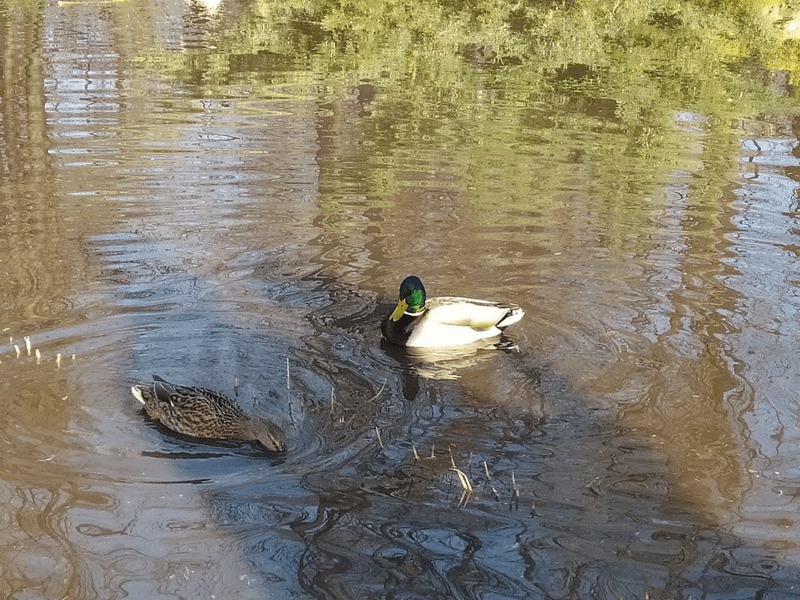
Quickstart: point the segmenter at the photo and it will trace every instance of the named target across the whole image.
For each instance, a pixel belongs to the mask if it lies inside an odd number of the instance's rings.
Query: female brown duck
[[[159,421],[167,427],[179,433],[199,438],[226,440],[259,441],[268,451],[279,452],[285,451],[285,435],[282,429],[271,421],[260,417],[247,415],[233,399],[214,391],[202,388],[171,384],[158,376],[154,376],[154,383],[136,385],[131,388],[133,395],[142,403],[149,417]]]

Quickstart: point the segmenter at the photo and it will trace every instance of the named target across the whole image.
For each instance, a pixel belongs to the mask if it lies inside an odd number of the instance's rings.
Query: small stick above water
[[[286,361],[286,373],[287,405],[290,422],[294,423],[292,412],[291,398],[290,393],[290,371],[289,356],[287,352]]]
[[[388,380],[384,380],[383,384],[379,390],[368,402],[370,402],[378,398],[378,397],[381,393],[385,387]]]
[[[457,475],[462,486],[463,491],[468,492],[472,492],[473,490],[471,483],[467,475],[461,470],[457,468],[454,459],[452,452],[452,448],[448,448],[449,450],[451,461],[451,470],[455,471]]]
[[[512,486],[513,488],[512,497],[509,503],[509,508],[519,508],[519,502],[520,490],[516,482],[515,477],[514,471],[512,469],[511,476]]]

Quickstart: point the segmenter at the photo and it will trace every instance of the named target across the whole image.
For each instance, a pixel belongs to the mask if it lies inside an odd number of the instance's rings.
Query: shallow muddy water
[[[793,72],[779,62],[796,40],[775,41],[778,55],[721,56],[679,40],[703,14],[620,15],[604,35],[609,45],[597,53],[580,33],[589,12],[553,2],[549,21],[514,18],[459,39],[460,21],[419,2],[419,19],[354,4],[350,12],[295,3],[0,2],[4,54],[0,111],[0,502],[0,596],[10,598],[800,598],[798,378],[798,127]],[[379,323],[408,273],[421,275],[429,293],[515,301],[527,312],[498,345],[434,354],[406,353],[381,341]],[[129,388],[153,375],[234,395],[248,411],[277,418],[287,431],[288,452],[272,456],[255,445],[192,440],[148,421]],[[534,24],[556,23],[560,41],[533,59],[515,44],[554,37]],[[641,43],[620,54],[618,25],[637,28]],[[425,35],[426,18],[442,37]]]

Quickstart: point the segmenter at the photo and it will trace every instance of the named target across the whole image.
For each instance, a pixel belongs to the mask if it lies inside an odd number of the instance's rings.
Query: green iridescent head
[[[421,313],[425,307],[426,296],[424,287],[420,279],[415,276],[409,276],[404,279],[401,285],[398,304],[391,316],[391,320],[396,321],[400,319],[404,313],[415,314]]]

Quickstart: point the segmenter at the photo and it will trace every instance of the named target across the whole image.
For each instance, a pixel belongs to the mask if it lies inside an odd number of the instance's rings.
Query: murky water
[[[456,39],[458,25],[422,3],[391,26],[357,3],[347,20],[335,10],[290,3],[223,4],[68,2],[26,3],[0,0],[3,58],[0,116],[0,500],[0,596],[7,598],[800,598],[798,379],[798,147],[793,70],[779,65],[797,41],[790,37],[760,58],[717,56],[665,41],[678,37],[685,13],[644,15],[639,35],[665,45],[642,44],[606,62],[578,32],[588,12],[554,2],[550,15],[562,39],[531,62],[514,45],[534,22],[512,14],[509,27],[476,32],[472,45]],[[382,344],[378,325],[406,273],[422,275],[430,293],[513,300],[528,312],[501,347],[430,356],[408,354]],[[248,410],[277,417],[287,428],[289,450],[276,457],[244,443],[203,444],[149,423],[128,388],[155,375],[236,395]],[[426,38],[425,19],[443,36]],[[473,487],[465,493],[457,468]]]

